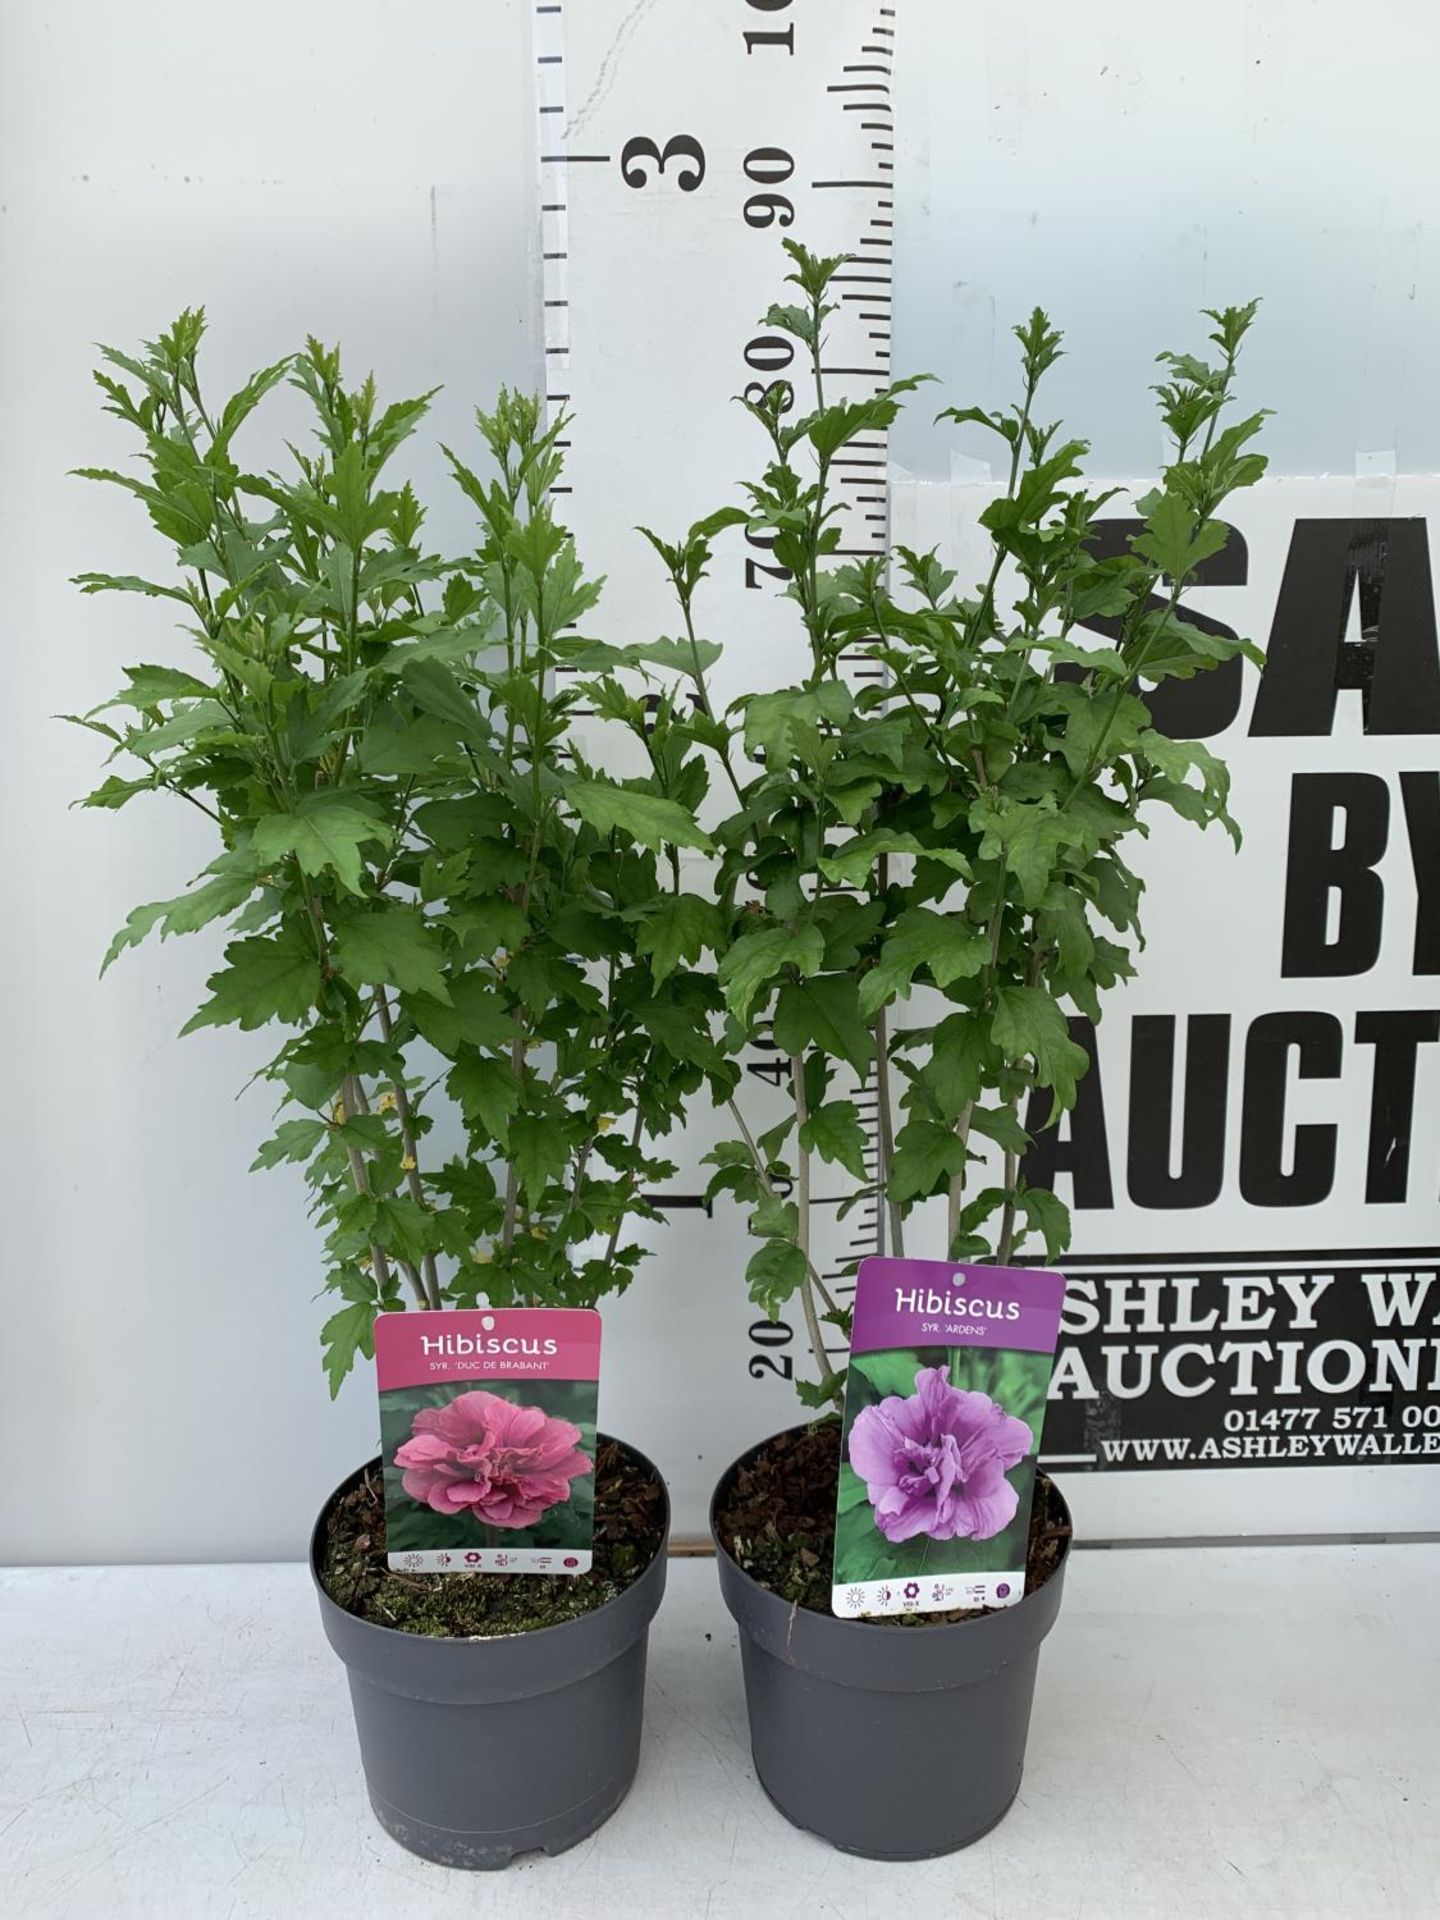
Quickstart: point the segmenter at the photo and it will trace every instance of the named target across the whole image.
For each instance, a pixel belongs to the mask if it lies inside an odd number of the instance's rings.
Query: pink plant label
[[[523,1573],[566,1577],[585,1573],[592,1567],[601,1321],[590,1309],[477,1308],[379,1315],[375,1327],[389,1566],[412,1573]]]
[[[1064,1276],[1049,1271],[872,1256],[859,1265],[842,1434],[831,1607],[841,1617],[890,1616],[1014,1605],[1023,1597],[1036,1468],[1065,1292]]]

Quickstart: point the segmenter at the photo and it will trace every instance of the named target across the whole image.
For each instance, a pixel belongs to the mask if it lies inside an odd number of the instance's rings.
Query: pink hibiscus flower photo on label
[[[409,1497],[446,1516],[468,1515],[479,1523],[506,1529],[530,1527],[552,1508],[570,1497],[572,1480],[593,1471],[593,1461],[580,1449],[581,1428],[536,1406],[518,1406],[496,1393],[471,1389],[440,1407],[424,1407],[413,1416],[412,1437],[395,1451],[394,1464],[403,1469],[401,1486]]]

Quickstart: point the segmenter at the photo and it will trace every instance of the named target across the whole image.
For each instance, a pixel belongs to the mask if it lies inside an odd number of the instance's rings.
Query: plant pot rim
[[[351,1656],[336,1640],[336,1632],[343,1634],[354,1650],[363,1644],[402,1643],[425,1649],[425,1659],[453,1657],[456,1651],[472,1662],[485,1657],[483,1650],[494,1647],[496,1660],[512,1654],[517,1646],[545,1647],[603,1617],[613,1618],[618,1608],[643,1611],[643,1625],[653,1616],[663,1591],[671,1512],[668,1484],[651,1459],[634,1445],[602,1431],[597,1433],[597,1443],[614,1442],[653,1477],[662,1491],[663,1531],[649,1562],[622,1592],[587,1612],[549,1626],[485,1635],[428,1635],[371,1621],[351,1612],[329,1594],[320,1576],[324,1524],[335,1502],[365,1473],[384,1466],[378,1453],[344,1476],[321,1504],[310,1534],[308,1565],[328,1637],[344,1660]]]
[[[945,1668],[956,1665],[956,1679],[972,1680],[1005,1665],[1020,1652],[1046,1637],[1059,1611],[1072,1536],[1066,1535],[1055,1569],[1041,1586],[1030,1589],[1013,1605],[971,1620],[897,1625],[836,1616],[785,1599],[741,1567],[721,1536],[718,1512],[739,1467],[773,1441],[815,1423],[802,1421],[751,1445],[728,1466],[717,1483],[710,1507],[709,1522],[726,1603],[764,1648],[786,1662],[855,1685],[855,1652],[868,1644],[866,1662],[874,1668],[870,1684],[883,1691],[919,1689],[945,1684]],[[1070,1510],[1058,1485],[1047,1475],[1068,1518]]]

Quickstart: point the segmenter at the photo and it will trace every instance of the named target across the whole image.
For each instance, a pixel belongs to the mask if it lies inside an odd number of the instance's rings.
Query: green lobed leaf
[[[374,910],[353,910],[336,918],[334,950],[343,972],[362,985],[390,985],[404,992],[426,994],[446,1005],[450,1001],[443,952],[422,914],[414,907],[393,903]]]
[[[1040,987],[1008,986],[999,990],[991,1026],[991,1038],[1011,1059],[1033,1058],[1039,1083],[1052,1088],[1061,1107],[1073,1106],[1077,1078],[1087,1070],[1089,1061],[1085,1050],[1071,1041],[1065,1016],[1051,996]]]
[[[102,712],[121,705],[140,711],[157,708],[164,702],[181,699],[212,699],[217,690],[185,670],[150,663],[124,669],[127,684],[124,691],[94,711]]]
[[[773,1034],[777,1046],[786,1054],[801,1055],[813,1047],[825,1054],[844,1060],[861,1074],[867,1070],[873,1053],[873,1038],[860,1010],[857,983],[852,974],[837,973],[783,985],[777,995],[773,1019]]]
[[[509,1157],[519,1177],[522,1189],[532,1206],[540,1205],[547,1184],[560,1178],[568,1164],[569,1148],[566,1132],[553,1114],[518,1112],[511,1120],[509,1128]]]
[[[1161,492],[1149,515],[1145,532],[1133,538],[1131,544],[1134,551],[1152,562],[1167,579],[1177,586],[1183,583],[1203,560],[1222,550],[1228,538],[1228,528],[1219,522],[1202,523],[1198,514],[1176,492]]]
[[[182,1035],[209,1026],[235,1024],[248,1031],[275,1020],[298,1025],[315,1006],[322,978],[313,944],[298,927],[287,923],[274,936],[255,936],[233,942],[225,948],[225,966],[206,981],[213,997],[182,1028]]]
[[[933,1031],[930,1057],[923,1069],[923,1078],[946,1118],[956,1120],[971,1102],[975,1101],[999,1065],[1000,1055],[988,1031],[989,1023],[978,1013],[956,1012],[939,1023]]]
[[[473,698],[464,688],[449,667],[437,659],[407,660],[403,673],[404,686],[414,700],[427,714],[448,724],[459,739],[474,746],[489,742],[490,731]]]
[[[273,1168],[281,1164],[306,1160],[330,1131],[324,1121],[298,1118],[282,1122],[271,1139],[263,1144],[251,1166],[251,1171]]]
[[[373,1326],[376,1307],[372,1304],[354,1303],[341,1309],[324,1323],[321,1331],[324,1365],[333,1399],[358,1357],[373,1358]]]
[[[806,1271],[805,1258],[798,1246],[786,1240],[775,1239],[764,1242],[751,1257],[746,1267],[746,1279],[751,1299],[762,1309],[773,1316],[798,1291]]]
[[[955,1175],[963,1172],[967,1157],[966,1148],[952,1127],[942,1125],[926,1118],[913,1118],[900,1128],[896,1136],[890,1191],[892,1198],[903,1204],[942,1190]]]
[[[159,924],[162,938],[193,932],[233,912],[249,898],[255,887],[255,879],[243,872],[221,874],[170,901],[154,903],[133,910],[122,929],[113,938],[101,966],[102,976],[121,952],[140,943]]]
[[[779,1193],[762,1191],[752,1211],[749,1227],[750,1233],[763,1238],[778,1238],[794,1241],[798,1238],[800,1222],[798,1205]]]
[[[389,844],[390,829],[374,802],[351,790],[320,790],[303,796],[293,812],[263,816],[256,824],[251,844],[258,859],[269,864],[293,855],[303,874],[315,878],[331,872],[348,892],[361,894],[364,871],[362,849],[370,845],[381,849]]]
[[[694,963],[705,949],[718,949],[723,935],[723,921],[717,905],[694,894],[681,893],[662,897],[654,911],[639,924],[636,934],[636,951],[650,956],[653,976],[658,985],[668,978],[682,961]]]
[[[824,940],[820,930],[812,924],[797,930],[779,926],[741,935],[722,957],[717,973],[728,1006],[737,1019],[745,1020],[759,992],[783,974],[786,967],[794,967],[803,975],[814,974],[823,962]]]
[[[571,781],[566,790],[567,798],[580,817],[602,834],[619,829],[656,853],[670,846],[712,850],[712,841],[685,806],[662,796],[606,782]]]
[[[410,991],[403,996],[404,1007],[422,1036],[448,1058],[455,1059],[463,1046],[504,1049],[514,1041],[517,1029],[497,988],[486,974],[474,971],[446,976],[447,999],[443,1002],[429,993]]]
[[[944,989],[958,979],[975,977],[989,960],[989,944],[984,934],[976,931],[962,915],[944,915],[927,908],[912,908],[901,916],[882,949],[878,963],[860,980],[859,1008],[867,1020],[894,998],[908,998],[915,973],[925,967],[938,988]]]
[[[977,1104],[970,1110],[971,1131],[989,1138],[1008,1153],[1023,1154],[1030,1143],[1029,1137],[1010,1107],[985,1107]]]
[[[1054,1193],[1042,1188],[1024,1186],[1017,1197],[1017,1209],[1044,1238],[1047,1259],[1054,1259],[1069,1248],[1071,1236],[1071,1220],[1069,1210]]]
[[[1002,851],[1006,866],[1018,879],[1024,904],[1032,908],[1039,905],[1065,848],[1083,844],[1087,836],[1086,825],[1076,812],[1061,812],[1046,804],[1013,804],[1000,810],[989,808],[984,815],[985,838],[982,843],[982,855]]]
[[[970,875],[969,862],[959,850],[951,846],[926,844],[911,833],[881,827],[865,833],[822,857],[819,868],[826,878],[844,885],[859,887],[869,878],[881,856],[891,854],[918,857],[934,861],[963,876]]]
[[[851,1101],[832,1101],[815,1108],[801,1127],[799,1136],[802,1147],[819,1155],[822,1160],[840,1164],[862,1182],[869,1176],[864,1157],[867,1138],[858,1118],[858,1109]]]
[[[446,1085],[469,1125],[482,1127],[486,1135],[504,1148],[508,1145],[509,1122],[519,1107],[522,1096],[520,1084],[508,1060],[490,1057],[466,1048],[447,1077]]]

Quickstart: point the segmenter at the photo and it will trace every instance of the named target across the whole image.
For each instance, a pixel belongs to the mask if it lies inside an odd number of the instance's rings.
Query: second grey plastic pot
[[[327,1640],[345,1664],[371,1805],[384,1830],[410,1850],[438,1864],[470,1869],[503,1869],[515,1855],[537,1849],[557,1854],[589,1835],[617,1808],[636,1776],[641,1733],[648,1629],[665,1589],[666,1539],[640,1577],[615,1599],[585,1615],[549,1628],[485,1639],[435,1638],[379,1626],[349,1613],[330,1598],[318,1580],[323,1527],[329,1508],[360,1475],[343,1482],[322,1509],[311,1539],[311,1566]],[[627,1447],[631,1459],[655,1474],[647,1458]]]
[[[727,1551],[715,1521],[731,1496],[736,1474],[761,1448],[736,1461],[719,1483],[711,1510],[722,1594],[739,1630],[753,1756],[760,1783],[790,1821],[850,1853],[878,1859],[920,1859],[956,1851],[979,1839],[1005,1815],[1020,1786],[1039,1652],[1060,1608],[1069,1545],[1048,1582],[1012,1607],[972,1621],[926,1626],[873,1625],[791,1605],[745,1573]]]

